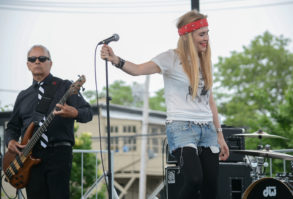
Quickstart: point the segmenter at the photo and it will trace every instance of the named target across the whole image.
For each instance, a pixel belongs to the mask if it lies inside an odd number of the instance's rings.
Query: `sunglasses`
[[[33,56],[32,57],[28,57],[27,60],[30,62],[34,63],[37,59],[41,62],[43,63],[44,62],[47,60],[51,61],[50,60],[50,58],[45,56],[41,56],[37,57]]]

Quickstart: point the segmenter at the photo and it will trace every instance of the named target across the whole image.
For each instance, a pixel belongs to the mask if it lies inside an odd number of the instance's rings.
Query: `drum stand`
[[[255,181],[260,179],[264,177],[265,177],[265,170],[268,166],[268,162],[266,162],[264,157],[255,157],[257,158],[253,160],[250,165],[251,165],[252,170],[251,173],[252,180]]]

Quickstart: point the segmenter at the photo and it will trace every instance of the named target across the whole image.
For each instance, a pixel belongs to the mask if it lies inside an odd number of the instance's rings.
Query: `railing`
[[[95,169],[95,175],[96,179],[94,183],[87,189],[89,190],[84,191],[83,183],[84,171],[84,154],[87,153],[95,153],[96,155],[96,159],[95,164],[96,168],[98,167],[98,159],[100,152],[108,154],[106,153],[109,153],[105,150],[99,151],[101,150],[86,150],[75,149],[73,150],[73,154],[81,153],[81,199],[87,199],[93,189],[98,187],[99,183],[102,182],[103,178],[106,178],[107,183],[108,181],[107,174],[104,174],[98,178],[98,170],[99,169]],[[113,182],[114,178],[113,171],[113,164],[112,165],[112,180],[112,193],[113,199],[119,199],[119,198],[114,188]],[[20,190],[18,191],[17,192],[17,198],[19,199],[23,199],[24,196],[23,195]],[[111,151],[111,162],[113,163],[113,155],[113,151]],[[97,199],[98,194],[96,191],[96,199]]]
[[[84,160],[84,154],[87,153],[95,153],[96,161],[96,169],[98,166],[98,158],[100,153],[106,153],[107,155],[108,151],[106,150],[101,150],[103,151],[97,150],[86,150],[74,149],[73,152],[74,154],[79,153],[81,153],[81,199],[87,199],[87,198],[93,189],[98,187],[99,183],[103,181],[101,180],[104,178],[106,178],[107,183],[108,181],[107,174],[105,173],[101,176],[98,179],[98,169],[95,170],[95,175],[96,179],[94,183],[84,192],[83,182]],[[111,169],[112,173],[111,177],[112,183],[112,193],[113,199],[119,199],[116,192],[114,188],[114,183],[113,164],[113,151],[111,151],[111,163],[112,161]],[[97,199],[98,194],[96,191],[96,199]]]
[[[293,149],[280,149],[278,150],[273,150],[273,152],[286,153],[288,153],[293,152]],[[287,173],[286,168],[286,160],[283,160],[283,173]],[[270,175],[272,178],[272,158],[270,158]],[[293,161],[291,161],[291,168],[290,168],[292,172],[293,166]]]

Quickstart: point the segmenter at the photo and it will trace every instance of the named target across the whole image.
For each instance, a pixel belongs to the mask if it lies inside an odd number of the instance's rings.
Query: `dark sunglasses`
[[[47,60],[51,61],[50,60],[50,58],[45,56],[41,56],[37,57],[33,56],[32,57],[28,57],[27,61],[28,60],[30,62],[34,63],[37,59],[41,62],[43,63],[44,62]]]

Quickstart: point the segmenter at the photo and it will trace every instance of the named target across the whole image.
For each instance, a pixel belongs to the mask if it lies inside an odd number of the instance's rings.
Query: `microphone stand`
[[[111,138],[110,133],[110,118],[109,107],[109,103],[111,99],[111,97],[109,97],[109,93],[108,78],[108,61],[106,58],[105,62],[106,72],[106,102],[107,120],[107,133],[108,157],[108,173],[107,171],[109,186],[108,184],[109,199],[112,199],[112,172],[111,163],[112,165],[111,158],[111,150],[110,143],[111,145],[110,138]]]

